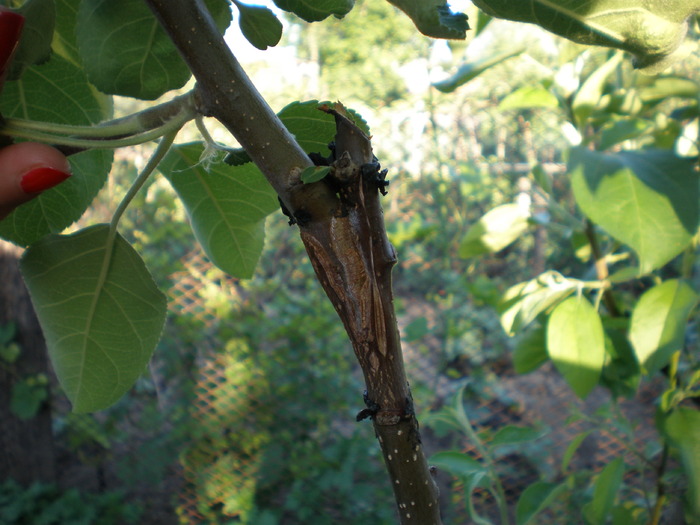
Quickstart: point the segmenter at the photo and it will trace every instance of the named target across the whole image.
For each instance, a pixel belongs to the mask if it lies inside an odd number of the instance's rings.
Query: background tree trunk
[[[35,416],[25,420],[16,416],[9,407],[13,388],[16,383],[29,376],[39,374],[49,375],[48,358],[44,340],[27,291],[19,271],[19,257],[21,250],[0,240],[0,326],[13,322],[16,326],[15,342],[22,348],[19,358],[12,364],[2,363],[0,369],[0,480],[13,479],[25,486],[35,481],[54,482],[56,478],[51,413],[49,402],[44,403]]]

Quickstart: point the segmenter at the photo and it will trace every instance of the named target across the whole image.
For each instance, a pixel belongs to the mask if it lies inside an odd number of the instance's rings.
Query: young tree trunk
[[[437,525],[441,523],[436,489],[422,449],[419,431],[405,374],[391,288],[391,269],[396,261],[396,255],[386,235],[378,192],[382,184],[374,165],[370,140],[341,113],[343,108],[326,108],[337,118],[336,159],[332,178],[313,184],[302,184],[299,175],[311,162],[256,90],[223,40],[201,0],[145,0],[170,36],[198,81],[199,107],[203,114],[215,117],[233,134],[267,178],[292,216],[297,218],[305,247],[319,279],[345,326],[363,371],[367,386],[365,401],[367,407],[358,414],[358,418],[371,417],[385,460],[395,495],[402,524]]]

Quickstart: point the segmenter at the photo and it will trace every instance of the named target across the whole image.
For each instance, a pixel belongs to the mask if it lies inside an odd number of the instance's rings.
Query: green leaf
[[[25,17],[25,21],[20,42],[13,59],[7,78],[13,80],[18,79],[26,67],[45,62],[50,58],[52,38],[56,21],[56,8],[53,0],[29,0],[17,11]]]
[[[598,147],[601,150],[608,149],[624,141],[637,138],[645,134],[653,129],[653,125],[650,121],[643,119],[625,119],[623,120],[611,121],[605,124],[602,129],[600,141]]]
[[[48,397],[48,389],[46,384],[41,384],[27,380],[23,380],[13,385],[10,402],[10,409],[19,419],[26,420],[35,416],[42,404]]]
[[[450,39],[466,39],[466,32],[469,28],[467,16],[462,13],[455,13],[450,10],[446,0],[387,0],[392,4],[400,9],[410,17],[419,31],[428,37]]]
[[[516,344],[513,355],[513,366],[517,374],[524,374],[533,371],[538,368],[548,360],[548,355],[546,349],[546,334],[545,327],[541,325],[537,325],[536,327],[528,331],[520,338]]]
[[[502,110],[540,108],[555,108],[559,106],[559,102],[556,96],[550,91],[541,86],[524,86],[509,94],[498,104],[498,109]]]
[[[334,118],[332,115],[319,110],[320,102],[315,100],[300,102],[293,102],[284,107],[277,115],[288,130],[292,133],[302,149],[307,153],[317,153],[324,157],[328,157],[331,153],[328,147],[329,143],[333,141],[336,131]],[[250,162],[250,158],[244,150],[236,149],[226,156],[226,163],[233,165],[239,165]],[[356,124],[359,120],[358,126],[369,136],[369,129],[364,121],[353,110],[348,110],[353,117],[357,116]]]
[[[688,28],[688,20],[700,7],[700,0],[600,0],[593,2],[586,0],[528,0],[524,2],[514,2],[510,0],[474,0],[475,4],[491,16],[536,24],[556,34],[582,44],[618,48],[636,55],[635,65],[654,73],[666,68],[674,60],[685,53],[682,44]]]
[[[594,70],[577,91],[571,104],[572,110],[579,124],[583,124],[598,106],[605,90],[605,85],[609,76],[617,69],[622,60],[622,53],[616,53],[601,66]]]
[[[11,342],[13,343],[8,343],[0,344],[0,359],[6,363],[15,363],[21,354],[21,347],[17,343]]]
[[[660,76],[656,77],[648,77],[649,83],[639,88],[639,96],[642,101],[649,104],[656,103],[666,100],[673,97],[696,99],[700,93],[700,85],[696,82],[688,78],[675,76]]]
[[[697,230],[699,216],[700,188],[692,160],[677,157],[670,151],[654,150],[609,154],[593,152],[584,148],[572,148],[567,169],[571,174],[574,196],[583,213],[617,240],[628,245],[637,253],[640,264],[640,272],[644,274],[665,264],[686,248]]]
[[[274,0],[275,5],[281,9],[295,14],[307,22],[314,22],[323,20],[332,15],[338,18],[343,18],[354,7],[354,0]]]
[[[68,236],[51,235],[33,244],[22,257],[21,270],[42,328],[52,362],[60,383],[77,412],[95,411],[108,407],[123,395],[143,372],[160,337],[166,314],[166,299],[156,286],[141,258],[121,236],[111,237],[108,225],[97,225]]]
[[[239,25],[242,32],[246,39],[254,46],[259,49],[264,50],[270,47],[274,47],[280,40],[282,33],[282,24],[271,10],[263,6],[251,5],[247,5],[234,0],[234,3],[237,7],[239,11]]]
[[[460,244],[459,253],[461,257],[466,258],[500,251],[516,240],[527,230],[529,213],[517,204],[505,204],[492,209],[488,212],[475,224],[470,227]]]
[[[303,183],[308,184],[319,181],[326,177],[330,171],[330,166],[311,166],[304,169],[300,175],[300,178]]]
[[[171,40],[143,0],[82,0],[78,11],[77,38],[80,53],[89,79],[97,88],[106,93],[152,100],[169,90],[181,88],[192,75]],[[205,0],[221,32],[228,26],[231,19],[230,5],[224,0]]]
[[[523,48],[513,51],[509,51],[486,57],[480,60],[463,64],[454,75],[444,80],[439,81],[432,84],[435,88],[444,93],[449,93],[453,91],[477,77],[487,70],[503,62],[508,59],[520,54],[525,50]]]
[[[0,112],[6,117],[15,117],[66,124],[86,125],[98,123],[108,116],[109,99],[95,92],[80,69],[58,56],[54,56],[50,61],[44,64],[27,68],[20,81],[6,83],[0,101]],[[20,207],[0,223],[0,236],[19,245],[27,245],[52,232],[60,232],[79,218],[91,203],[105,182],[112,164],[112,152],[105,150],[92,150],[69,156],[73,176],[67,180]]]
[[[501,324],[507,334],[511,335],[530,324],[538,316],[572,293],[576,288],[576,284],[555,272],[546,272],[536,278],[513,286],[507,290],[497,308],[501,319]]]
[[[601,378],[601,384],[609,389],[614,397],[624,396],[630,398],[635,395],[641,379],[641,371],[638,360],[626,335],[625,331],[605,325],[605,338],[606,352],[609,357],[604,367]]]
[[[646,291],[640,298],[633,311],[629,334],[629,338],[637,358],[648,374],[652,374],[665,366],[674,352],[682,349],[687,321],[692,310],[698,303],[699,296],[687,283],[681,280],[673,279],[656,286]]]
[[[599,475],[595,484],[593,495],[593,500],[583,507],[584,514],[589,522],[596,525],[606,523],[606,519],[611,511],[624,474],[625,468],[623,457],[618,457],[606,465]]]
[[[56,10],[56,24],[53,36],[52,48],[54,53],[77,66],[81,66],[81,61],[76,36],[76,31],[78,4],[78,0],[55,0]]]
[[[565,488],[564,484],[554,483],[539,481],[530,485],[524,490],[519,499],[516,508],[516,525],[526,525],[538,514],[554,502],[558,496]]]
[[[435,454],[430,457],[430,464],[442,469],[457,477],[463,478],[477,474],[488,475],[488,470],[482,463],[459,451],[443,451]]]
[[[219,162],[208,167],[199,161],[205,149],[201,142],[174,146],[160,164],[158,168],[168,179],[183,202],[189,216],[195,236],[211,261],[224,271],[236,277],[249,278],[254,272],[264,244],[264,218],[280,207],[275,193],[256,166],[250,164],[234,167]]]
[[[596,385],[600,377],[605,359],[605,350],[602,324],[598,313],[584,296],[570,297],[558,305],[550,316],[547,327],[547,350],[555,366],[564,377],[579,398],[585,398]]]
[[[404,335],[404,340],[407,342],[411,342],[419,340],[426,336],[429,332],[428,321],[426,317],[421,316],[417,318],[412,321],[403,329]]]
[[[493,447],[498,445],[522,443],[536,440],[546,434],[547,432],[528,427],[513,425],[506,425],[498,430],[489,443],[489,446]]]
[[[688,485],[686,501],[693,516],[697,518],[700,514],[700,412],[689,408],[681,407],[676,410],[665,420],[663,430],[674,446],[679,449],[683,468],[688,480]]]
[[[569,444],[562,457],[561,468],[562,474],[566,474],[566,472],[573,457],[581,444],[593,431],[589,430],[581,433],[574,437]]]

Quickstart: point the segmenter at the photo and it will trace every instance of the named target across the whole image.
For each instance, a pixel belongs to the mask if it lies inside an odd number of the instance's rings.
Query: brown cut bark
[[[436,489],[422,449],[418,427],[405,374],[391,288],[391,269],[396,261],[396,255],[386,235],[376,181],[363,175],[363,167],[373,161],[370,140],[336,108],[326,108],[337,117],[336,159],[331,175],[314,184],[301,184],[300,172],[312,163],[254,87],[225,43],[201,0],[144,0],[155,14],[197,79],[200,111],[219,120],[237,139],[277,192],[282,202],[299,224],[303,242],[320,281],[343,322],[363,371],[367,386],[366,407],[357,417],[371,417],[387,465],[402,524],[437,525],[441,524]]]
[[[56,480],[51,414],[49,404],[45,403],[34,417],[24,420],[16,416],[10,408],[12,389],[17,382],[32,375],[49,373],[47,353],[43,337],[26,288],[19,272],[19,249],[0,240],[0,325],[14,323],[16,327],[15,342],[21,347],[21,355],[15,363],[0,365],[0,480],[13,479],[23,485],[28,485],[35,481],[52,482]]]

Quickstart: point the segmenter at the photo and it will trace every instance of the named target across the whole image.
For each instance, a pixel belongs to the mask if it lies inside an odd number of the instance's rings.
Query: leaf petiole
[[[174,141],[180,129],[180,126],[164,135],[153,154],[142,171],[138,176],[118,206],[110,223],[110,233],[112,238],[116,234],[116,230],[118,223],[127,207],[158,165],[168,152]]]

